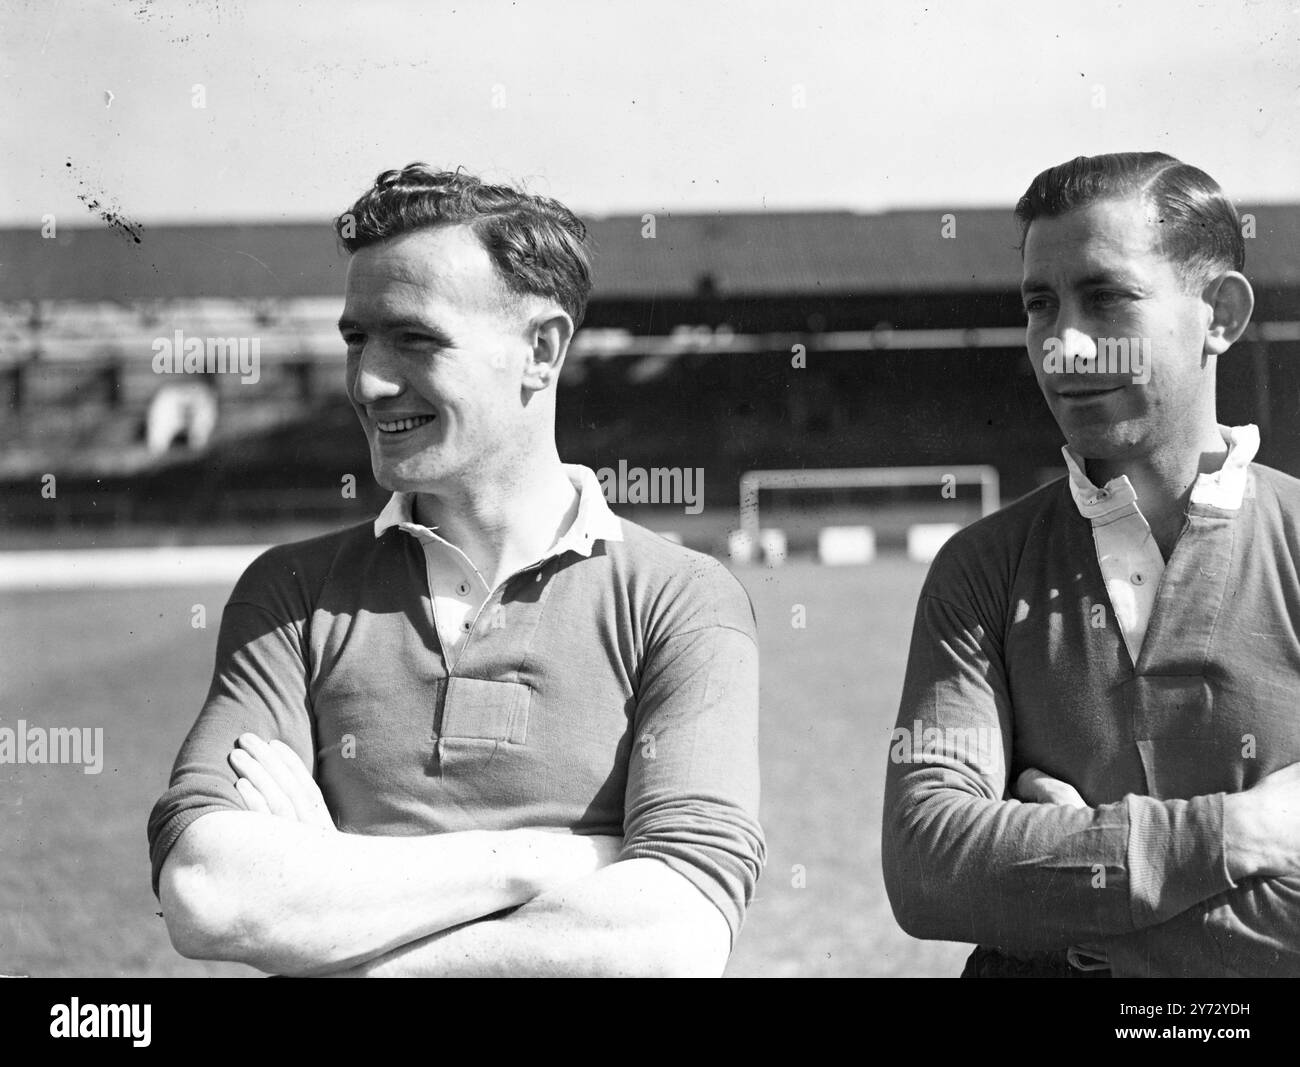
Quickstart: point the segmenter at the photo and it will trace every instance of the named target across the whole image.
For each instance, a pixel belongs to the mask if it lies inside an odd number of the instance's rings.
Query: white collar
[[[572,550],[584,556],[590,556],[596,540],[618,542],[623,540],[622,521],[610,510],[598,480],[589,468],[576,464],[564,464],[563,469],[571,484],[579,494],[578,511],[569,529],[559,537],[547,554],[547,558]],[[394,525],[416,536],[437,536],[435,527],[427,527],[415,522],[413,512],[415,492],[395,492],[374,521],[374,536],[378,538]]]
[[[1219,425],[1218,429],[1229,449],[1222,466],[1215,472],[1199,474],[1192,490],[1191,503],[1208,505],[1224,510],[1236,510],[1240,508],[1246,488],[1248,464],[1254,459],[1260,445],[1260,433],[1255,424],[1233,427]],[[1066,445],[1061,448],[1069,474],[1071,494],[1080,512],[1085,518],[1099,517],[1136,501],[1136,494],[1127,476],[1123,474],[1110,480],[1101,490],[1087,477],[1083,458]]]

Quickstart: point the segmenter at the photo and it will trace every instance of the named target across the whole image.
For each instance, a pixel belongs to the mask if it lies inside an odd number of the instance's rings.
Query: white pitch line
[[[269,547],[264,545],[232,546],[185,546],[141,548],[15,551],[0,552],[0,589],[52,590],[57,589],[151,587],[234,582],[254,559]]]

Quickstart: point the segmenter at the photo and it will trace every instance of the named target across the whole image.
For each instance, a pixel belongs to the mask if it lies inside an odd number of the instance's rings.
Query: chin
[[[383,478],[376,478],[377,483],[387,492],[437,494],[440,484],[436,479],[427,478],[407,478],[390,476]]]
[[[1067,427],[1062,424],[1061,428],[1071,448],[1084,458],[1105,461],[1114,461],[1123,459],[1129,455],[1139,442],[1122,423],[1102,426]]]
[[[382,464],[372,461],[372,470],[376,483],[386,491],[407,493],[414,492],[434,492],[436,486],[441,480],[435,472],[413,469],[409,464]]]

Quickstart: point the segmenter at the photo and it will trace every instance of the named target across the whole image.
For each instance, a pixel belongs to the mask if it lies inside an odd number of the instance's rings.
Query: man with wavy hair
[[[1075,159],[1038,174],[1018,204],[1028,351],[1040,388],[1065,438],[1066,476],[965,529],[946,545],[932,565],[918,605],[898,722],[900,731],[921,731],[920,746],[896,744],[887,775],[883,843],[886,884],[899,923],[916,937],[976,942],[965,976],[1183,976],[1300,974],[1300,542],[1300,482],[1253,461],[1260,439],[1255,426],[1222,427],[1215,413],[1217,363],[1246,329],[1253,307],[1238,212],[1209,175],[1162,153],[1127,153]]]
[[[757,658],[753,613],[744,591],[719,563],[614,516],[589,468],[561,463],[554,440],[556,382],[591,289],[584,225],[554,201],[415,164],[383,174],[336,224],[350,259],[340,331],[347,350],[347,390],[368,439],[375,479],[394,495],[378,517],[341,532],[267,551],[241,577],[224,611],[211,690],[148,823],[154,881],[174,945],[187,957],[235,960],[287,975],[720,975],[765,857],[757,814]]]

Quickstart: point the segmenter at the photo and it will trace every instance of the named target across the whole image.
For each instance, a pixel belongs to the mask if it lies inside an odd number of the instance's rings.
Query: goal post
[[[760,537],[759,496],[762,490],[795,490],[896,488],[932,485],[940,487],[950,479],[955,483],[979,483],[982,515],[989,515],[1000,507],[999,477],[995,467],[988,465],[936,466],[764,470],[744,472],[740,480],[739,531],[751,545],[758,546]]]

